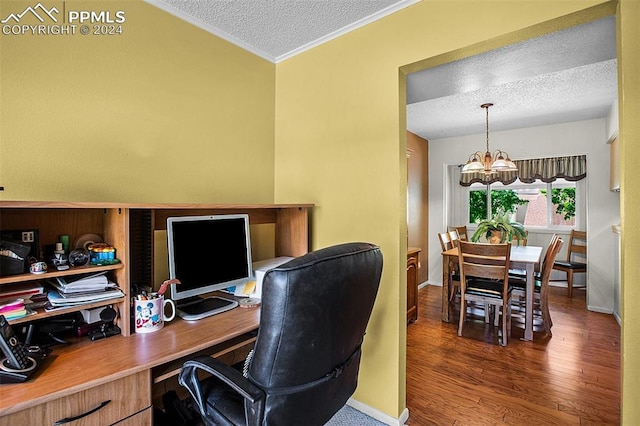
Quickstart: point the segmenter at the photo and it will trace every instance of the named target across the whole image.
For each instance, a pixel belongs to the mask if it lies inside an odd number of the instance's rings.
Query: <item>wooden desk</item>
[[[149,424],[151,401],[150,391],[153,384],[177,375],[184,359],[203,353],[218,355],[256,340],[253,335],[259,325],[259,308],[245,309],[238,308],[194,322],[188,322],[178,318],[166,324],[162,330],[148,334],[120,335],[92,342],[86,338],[67,346],[56,346],[39,371],[27,382],[0,386],[0,425],[33,424],[50,424],[62,418],[77,415],[93,407],[81,407],[88,392],[109,394],[110,387],[122,386],[122,379],[137,377],[142,397],[136,394],[137,389],[124,389],[124,399],[138,399],[138,409],[149,412],[141,422],[139,418],[131,424]],[[101,410],[85,418],[85,424],[107,424]],[[50,422],[43,417],[50,411],[57,416]],[[72,400],[75,406],[65,407]],[[120,408],[114,404],[109,404],[115,410]],[[109,398],[100,394],[101,401]]]
[[[513,246],[511,249],[510,262],[510,269],[519,269],[526,270],[526,302],[525,327],[524,340],[533,340],[533,315],[534,279],[534,269],[536,264],[540,262],[541,253],[543,248],[535,246]],[[442,308],[442,321],[450,322],[450,315],[449,296],[451,289],[449,265],[449,257],[458,258],[458,247],[442,252],[443,265]]]

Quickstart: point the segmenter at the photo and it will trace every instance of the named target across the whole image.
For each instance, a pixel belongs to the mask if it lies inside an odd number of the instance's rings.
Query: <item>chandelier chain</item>
[[[484,108],[486,112],[486,152],[490,152],[489,149],[489,128],[488,111],[489,107],[493,106],[493,103],[486,103],[481,105],[481,108]]]
[[[486,112],[486,151],[489,152],[489,129],[488,112],[489,106],[488,104],[485,108]]]

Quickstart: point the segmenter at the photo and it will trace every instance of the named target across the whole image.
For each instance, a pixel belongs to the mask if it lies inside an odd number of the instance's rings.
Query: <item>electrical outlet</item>
[[[35,237],[33,231],[25,231],[27,232],[22,232],[22,241],[25,242],[34,242]]]

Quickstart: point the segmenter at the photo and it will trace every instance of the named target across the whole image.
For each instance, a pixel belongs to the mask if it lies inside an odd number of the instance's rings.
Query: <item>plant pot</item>
[[[498,244],[501,242],[502,236],[502,231],[491,231],[488,241],[491,244]]]

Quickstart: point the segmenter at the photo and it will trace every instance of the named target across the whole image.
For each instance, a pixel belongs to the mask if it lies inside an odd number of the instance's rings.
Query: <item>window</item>
[[[499,182],[487,185],[475,183],[469,187],[468,218],[469,224],[473,224],[478,221],[489,217],[500,208],[513,214],[513,220],[523,223],[525,227],[554,228],[573,227],[576,223],[576,183],[567,181],[563,179],[558,179],[553,182],[547,183],[537,181],[530,184],[523,183],[518,180],[512,184],[506,185]]]

